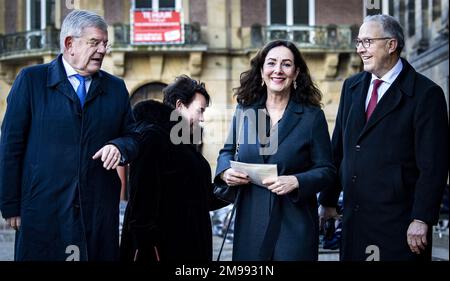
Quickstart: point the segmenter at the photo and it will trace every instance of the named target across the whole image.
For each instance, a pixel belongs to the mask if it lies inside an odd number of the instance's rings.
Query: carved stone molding
[[[349,75],[355,74],[359,72],[360,72],[361,66],[361,60],[358,54],[354,53],[352,53],[351,55],[350,53],[349,69],[348,68]]]
[[[328,78],[333,78],[337,75],[337,71],[339,62],[339,55],[336,53],[328,53],[326,54],[325,63],[325,69],[326,69],[325,73],[325,77]]]
[[[12,85],[14,81],[15,76],[14,74],[14,70],[12,66],[7,64],[3,62],[0,62],[0,79],[6,82],[7,84]]]
[[[125,73],[125,53],[123,52],[113,52],[112,55],[112,59],[114,67],[113,70],[114,75],[121,76],[119,77],[124,77]]]
[[[189,71],[191,76],[200,76],[202,72],[202,52],[191,52],[189,58]]]

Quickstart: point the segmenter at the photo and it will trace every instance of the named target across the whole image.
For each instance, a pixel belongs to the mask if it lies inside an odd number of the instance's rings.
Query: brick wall
[[[122,18],[124,7],[124,3],[123,1],[111,0],[104,0],[104,14],[106,22],[110,25],[123,22],[123,16]]]
[[[267,20],[266,19],[266,1],[256,0],[241,0],[242,11],[241,14],[242,27],[249,27],[254,24],[258,23],[262,25],[266,25]]]
[[[199,22],[201,26],[205,26],[208,24],[207,17],[207,9],[206,4],[207,6],[206,0],[190,0],[189,3],[189,13],[190,21],[191,23],[195,22]]]
[[[6,34],[10,33],[14,33],[17,32],[16,19],[18,15],[17,14],[17,1],[5,1],[5,16],[3,20],[5,21],[5,32]]]
[[[315,4],[316,16],[316,25],[341,24],[346,24],[350,25],[354,24],[361,25],[363,18],[363,0],[348,0],[344,1],[330,0],[316,0]]]

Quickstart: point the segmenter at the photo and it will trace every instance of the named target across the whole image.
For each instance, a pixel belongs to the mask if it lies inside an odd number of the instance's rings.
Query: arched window
[[[133,107],[138,103],[142,101],[153,99],[154,100],[163,101],[163,96],[162,89],[167,86],[167,84],[159,82],[153,82],[144,85],[140,87],[131,95],[130,100],[131,106]]]

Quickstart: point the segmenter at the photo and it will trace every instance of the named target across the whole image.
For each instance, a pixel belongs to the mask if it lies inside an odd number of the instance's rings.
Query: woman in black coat
[[[121,260],[147,261],[151,260],[172,261],[208,261],[212,259],[212,235],[209,211],[226,204],[222,201],[215,199],[212,192],[212,183],[209,163],[196,149],[191,141],[199,140],[199,122],[203,121],[203,114],[209,102],[209,96],[203,85],[186,76],[180,76],[170,85],[164,89],[164,104],[154,101],[140,102],[134,109],[135,118],[139,125],[138,129],[141,134],[140,155],[130,166],[130,198],[125,215],[121,244]],[[179,121],[170,121],[171,113],[183,118]]]
[[[229,198],[236,198],[236,214],[233,251],[233,260],[318,260],[318,223],[316,194],[334,181],[335,171],[331,161],[331,148],[327,125],[324,114],[320,107],[321,92],[312,83],[307,66],[298,49],[293,43],[279,40],[271,42],[262,49],[251,62],[251,69],[241,75],[241,84],[236,93],[238,102],[228,141],[220,152],[215,179],[216,185],[226,190],[222,194]],[[261,185],[251,183],[247,175],[230,167],[230,160],[236,160],[241,162],[263,164],[277,164],[278,177],[265,179]]]

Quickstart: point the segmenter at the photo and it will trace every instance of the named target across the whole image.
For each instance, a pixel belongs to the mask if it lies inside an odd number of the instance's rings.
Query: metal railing
[[[279,25],[266,26],[256,25],[251,26],[251,47],[259,48],[264,44],[270,41],[278,39],[289,40],[295,42],[300,48],[311,49],[331,49],[354,50],[353,38],[354,40],[357,36],[358,30],[358,26],[348,26],[336,25],[320,26],[298,25],[293,26]]]
[[[58,30],[51,26],[47,27],[47,29],[15,33],[3,35],[0,35],[0,58],[6,58],[10,56],[20,55],[23,54],[27,55],[49,51],[57,53],[59,52],[59,30]]]
[[[245,46],[245,48],[259,48],[269,41],[277,39],[283,39],[295,42],[300,48],[316,50],[326,49],[341,50],[354,50],[353,41],[358,32],[357,26],[344,26],[338,25],[318,26],[298,25],[294,26],[276,25],[269,26],[253,25],[251,28],[251,38],[250,42],[251,46]],[[23,54],[26,55],[48,51],[59,53],[59,31],[50,25],[47,29],[10,34],[0,35],[0,59]],[[189,48],[189,46],[205,44],[201,36],[201,29],[198,23],[184,24],[184,44],[176,44]],[[114,41],[113,48],[121,48],[130,46],[130,24],[114,24]],[[163,44],[169,46],[171,44]]]

